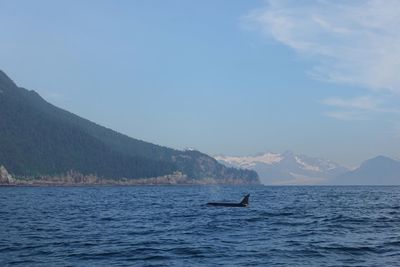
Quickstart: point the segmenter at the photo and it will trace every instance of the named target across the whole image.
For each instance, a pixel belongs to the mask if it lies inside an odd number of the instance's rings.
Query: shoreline
[[[51,186],[60,187],[64,187],[103,186],[129,186],[152,185],[251,185],[262,184],[258,181],[251,181],[241,178],[206,178],[196,179],[190,178],[180,172],[176,172],[165,176],[144,178],[107,178],[101,177],[91,174],[85,175],[79,172],[71,170],[65,174],[49,176],[51,175],[32,177],[12,177],[2,165],[1,172],[0,186],[20,186],[43,187]]]
[[[44,187],[42,188],[49,187],[83,187],[81,188],[88,187],[115,187],[113,186],[122,187],[133,187],[150,186],[154,187],[159,186],[238,186],[236,187],[245,186],[265,186],[262,184],[251,183],[231,184],[225,183],[203,184],[196,183],[191,184],[187,183],[186,184],[182,183],[178,184],[119,184],[115,183],[117,184],[0,184],[0,188],[4,188],[11,187],[9,188],[22,187]]]
[[[42,181],[21,181],[10,183],[0,183],[0,187],[93,187],[91,186],[97,187],[120,186],[213,186],[211,185],[220,186],[262,186],[262,183],[249,183],[242,180],[226,181],[216,181],[193,180],[182,182],[176,182],[172,183],[164,182],[160,182],[156,183],[152,182],[126,182],[112,181],[108,180],[107,182],[89,183],[73,183]]]
[[[205,178],[201,179],[191,179],[184,177],[175,178],[165,177],[151,178],[129,179],[106,179],[102,178],[77,180],[71,179],[73,180],[45,177],[47,178],[27,179],[22,179],[14,178],[6,182],[0,182],[0,187],[70,187],[111,186],[175,186],[173,185],[182,186],[189,186],[196,185],[200,186],[221,185],[241,186],[256,185],[262,185],[261,183],[255,182],[250,182],[240,178],[224,179]]]

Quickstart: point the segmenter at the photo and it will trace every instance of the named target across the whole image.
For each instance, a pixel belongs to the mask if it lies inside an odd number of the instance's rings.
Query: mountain
[[[93,174],[101,177],[112,178],[140,178],[164,176],[178,171],[192,179],[212,178],[217,180],[230,179],[241,179],[246,182],[257,183],[258,179],[257,173],[253,171],[230,168],[219,163],[213,158],[198,151],[181,151],[156,145],[132,138],[97,124],[54,106],[47,102],[37,93],[17,86],[4,72],[0,71],[0,165],[4,165],[10,174],[17,177],[37,177],[47,175],[57,175],[64,174],[72,170],[85,174]]]
[[[339,176],[332,181],[336,184],[345,185],[400,185],[400,161],[395,160],[388,157],[383,156],[379,156],[368,160],[364,162],[356,169]]]
[[[347,168],[328,160],[319,158],[309,157],[288,151],[283,153],[272,153],[270,152],[253,156],[245,156],[241,157],[229,156],[214,156],[218,161],[228,166],[251,169],[257,171],[260,177],[261,182],[265,184],[323,184],[330,179],[348,171]]]

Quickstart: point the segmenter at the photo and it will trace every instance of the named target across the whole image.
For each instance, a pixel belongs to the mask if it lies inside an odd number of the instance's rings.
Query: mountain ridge
[[[97,124],[53,105],[44,100],[37,92],[18,87],[4,72],[0,70],[0,125],[0,164],[4,165],[11,174],[18,176],[58,175],[72,170],[111,178],[140,178],[164,176],[177,171],[193,179],[213,178],[218,179],[241,179],[257,184],[258,175],[253,171],[230,168],[224,166],[208,155],[197,151],[181,151],[153,144],[133,138]]]
[[[290,151],[286,151],[282,153],[269,152],[261,153],[251,156],[225,156],[219,155],[214,157],[220,162],[229,166],[253,169],[258,172],[261,180],[264,184],[280,185],[293,184],[323,184],[331,178],[348,171],[348,168],[340,165],[329,160],[294,153]]]
[[[381,155],[375,157],[364,161],[357,167],[352,169],[345,167],[326,159],[316,158],[294,153],[286,150],[284,153],[279,153],[269,152],[257,154],[253,156],[230,156],[218,155],[214,157],[226,166],[232,166],[248,168],[258,171],[261,180],[264,184],[277,185],[376,185],[400,185],[400,160]]]
[[[337,184],[346,185],[400,185],[400,161],[383,155],[380,155],[373,158],[367,160],[361,163],[361,165],[357,168],[337,177],[333,182]]]

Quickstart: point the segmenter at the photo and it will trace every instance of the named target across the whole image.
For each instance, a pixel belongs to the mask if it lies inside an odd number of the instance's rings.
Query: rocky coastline
[[[242,178],[229,178],[217,179],[211,178],[193,179],[188,177],[180,172],[175,172],[172,174],[158,177],[130,179],[126,178],[114,179],[99,177],[95,175],[85,175],[72,170],[62,175],[31,177],[13,177],[4,166],[0,166],[0,186],[95,186],[110,186],[114,185],[125,186],[148,185],[256,185],[260,183],[250,182]]]

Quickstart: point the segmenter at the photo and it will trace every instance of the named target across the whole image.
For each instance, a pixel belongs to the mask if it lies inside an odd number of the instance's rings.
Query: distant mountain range
[[[192,150],[180,151],[135,139],[96,124],[50,104],[36,93],[17,86],[4,72],[0,71],[0,165],[4,165],[10,174],[17,177],[37,177],[66,174],[71,171],[114,179],[124,178],[131,179],[163,176],[178,172],[191,179],[213,179],[220,181],[240,180],[245,183],[258,183],[258,177],[256,171],[239,169],[224,166],[211,157],[198,151]]]
[[[270,152],[253,156],[236,157],[232,156],[214,156],[218,161],[228,166],[251,169],[257,171],[260,177],[261,182],[265,184],[320,184],[334,177],[342,174],[348,171],[347,168],[331,161],[324,159],[310,157],[299,154],[295,154],[289,151],[282,153],[272,153]]]
[[[333,162],[329,160],[307,156],[290,152],[278,153],[273,153],[270,152],[253,156],[214,156],[218,161],[228,166],[251,169],[257,171],[263,184],[276,185],[378,185],[400,185],[400,161],[395,160],[387,157],[381,156],[365,161],[357,168],[353,170]]]

